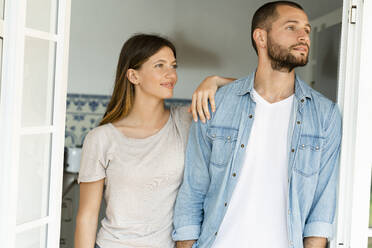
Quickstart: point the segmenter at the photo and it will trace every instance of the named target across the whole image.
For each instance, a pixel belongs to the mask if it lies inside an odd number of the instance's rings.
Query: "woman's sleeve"
[[[95,130],[91,130],[87,135],[84,141],[81,158],[80,168],[78,180],[78,183],[83,182],[92,182],[97,181],[106,177],[105,167],[106,167],[104,159],[104,152],[102,146],[103,141],[99,134],[101,134]]]

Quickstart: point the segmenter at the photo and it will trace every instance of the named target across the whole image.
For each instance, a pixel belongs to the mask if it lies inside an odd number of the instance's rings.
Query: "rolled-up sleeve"
[[[178,194],[175,206],[174,217],[174,230],[171,237],[176,241],[187,240],[195,240],[199,238],[201,227],[203,220],[203,205],[206,193],[209,188],[210,180],[208,169],[210,155],[211,149],[211,145],[206,135],[207,125],[209,124],[204,124],[199,121],[191,125],[186,151],[185,166],[183,181]]]
[[[339,166],[339,159],[342,133],[341,116],[338,107],[334,104],[328,118],[328,125],[326,125],[325,132],[326,135],[324,145],[322,150],[321,165],[313,201],[308,217],[305,224],[303,236],[308,237],[312,236],[317,237],[324,237],[330,239],[333,237],[334,222],[336,209]]]

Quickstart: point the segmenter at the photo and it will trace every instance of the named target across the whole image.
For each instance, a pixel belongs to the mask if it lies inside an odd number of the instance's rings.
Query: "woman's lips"
[[[160,85],[169,89],[173,89],[175,85],[175,83],[173,82],[166,82],[168,83],[163,83]]]

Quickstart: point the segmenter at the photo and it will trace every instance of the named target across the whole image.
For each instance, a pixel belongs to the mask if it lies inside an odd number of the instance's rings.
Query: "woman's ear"
[[[140,83],[138,72],[137,70],[133,69],[128,69],[126,75],[127,73],[127,77],[129,81],[135,85],[139,85]]]
[[[253,37],[256,44],[257,50],[260,50],[260,48],[266,48],[267,46],[267,31],[263,29],[259,28],[256,28],[253,33]]]

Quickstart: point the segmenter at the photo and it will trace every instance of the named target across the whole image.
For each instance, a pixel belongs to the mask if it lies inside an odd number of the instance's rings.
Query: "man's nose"
[[[310,42],[309,43],[310,39],[309,34],[304,31],[300,31],[298,36],[298,40],[303,43],[309,44]]]

